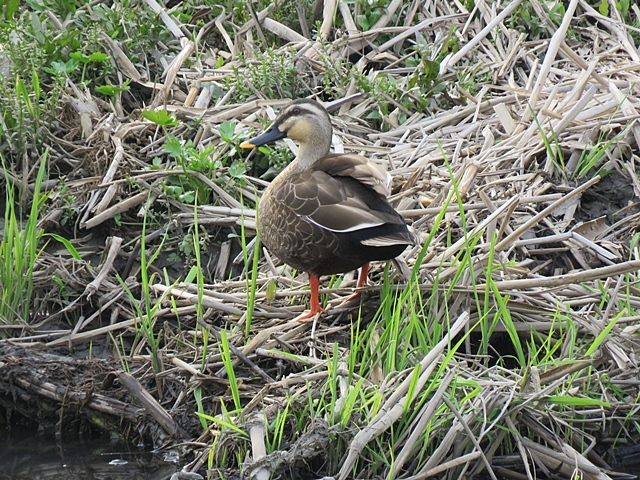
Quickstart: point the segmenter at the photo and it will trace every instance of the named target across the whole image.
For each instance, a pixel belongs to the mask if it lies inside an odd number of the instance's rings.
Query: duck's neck
[[[295,168],[300,171],[309,170],[316,161],[328,155],[330,151],[332,132],[331,127],[328,128],[320,126],[316,126],[319,130],[310,135],[306,141],[299,144],[299,148],[295,163]]]

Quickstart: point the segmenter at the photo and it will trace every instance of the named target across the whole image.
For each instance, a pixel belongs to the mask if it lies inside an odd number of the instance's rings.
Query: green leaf
[[[547,402],[559,405],[586,406],[598,406],[607,408],[611,407],[610,403],[600,400],[596,399],[579,397],[563,396],[549,396],[545,398]]]
[[[239,434],[245,438],[249,438],[249,435],[245,432],[231,423],[220,419],[216,417],[200,413],[201,412],[196,412],[197,415],[202,417],[216,424],[234,431]]]
[[[71,58],[79,62],[86,63],[88,63],[89,59],[89,57],[85,55],[80,52],[71,52],[70,55]]]
[[[259,146],[258,149],[258,151],[264,155],[269,155],[272,151],[272,149],[268,146]]]
[[[107,54],[100,52],[93,52],[88,58],[90,63],[91,62],[96,62],[100,63],[105,62],[109,60],[109,56]]]
[[[560,24],[565,13],[564,5],[562,3],[558,3],[551,7],[549,11],[549,16],[555,23],[559,25]]]
[[[14,16],[18,9],[20,1],[18,0],[7,0],[2,7],[3,11],[3,15],[5,20],[11,20]]]
[[[182,263],[183,260],[182,259],[179,254],[178,255],[175,251],[167,256],[167,261],[171,263]]]
[[[372,26],[381,18],[385,11],[385,9],[375,9],[371,14],[369,19],[368,20],[371,26]]]
[[[224,121],[218,128],[218,132],[222,140],[227,143],[232,143],[235,132],[236,124],[237,123],[229,121]]]
[[[35,67],[32,70],[32,86],[36,100],[37,101],[39,101],[41,97],[41,89],[39,77]]]
[[[188,257],[192,256],[192,255],[194,251],[194,247],[191,241],[186,239],[182,241],[179,246],[179,250],[183,253]],[[190,275],[189,274],[188,278],[192,276]]]
[[[146,110],[142,112],[142,116],[146,119],[157,124],[161,126],[174,126],[178,125],[178,121],[170,114],[165,110],[160,110],[154,111],[150,110]]]
[[[44,235],[50,237],[59,242],[63,244],[67,250],[75,260],[83,260],[77,250],[69,240],[57,234],[53,233],[47,233]]]
[[[63,281],[60,277],[54,276],[53,275],[52,279],[58,286],[61,292],[65,292],[66,291],[66,287]]]
[[[628,313],[624,310],[616,315],[605,327],[591,343],[590,347],[586,350],[585,356],[589,356],[594,354],[608,336],[611,331],[621,317]]]
[[[430,80],[435,80],[438,78],[440,67],[440,63],[427,59],[423,59],[423,66],[426,77]]]
[[[187,283],[193,283],[195,282],[197,278],[199,273],[198,271],[198,267],[194,264],[189,270],[186,276],[184,281]]]
[[[166,186],[165,187],[165,193],[171,196],[178,197],[184,193],[184,189],[182,187],[175,185],[168,185]]]
[[[190,191],[180,196],[180,200],[181,200],[185,203],[189,204],[193,204],[195,200],[195,193],[192,191]]]
[[[183,154],[183,148],[181,143],[179,139],[172,135],[167,135],[167,140],[163,146],[163,150],[168,153],[171,157],[176,158],[180,158]]]
[[[370,25],[368,19],[366,15],[360,14],[362,15],[357,15],[356,20],[356,21],[363,31],[366,31],[370,29]]]
[[[124,91],[129,91],[130,89],[128,85],[127,81],[124,85],[120,86],[110,85],[102,85],[95,88],[96,92],[100,93],[107,96],[115,96],[120,93]]]
[[[622,0],[616,3],[616,9],[626,16],[629,12],[630,6],[630,0]]]
[[[598,8],[600,14],[601,14],[604,16],[608,17],[609,13],[608,1],[606,0],[602,0]]]
[[[44,69],[49,73],[64,73],[68,74],[74,71],[79,65],[79,61],[74,59],[70,59],[66,62],[51,61],[51,68]]]
[[[207,431],[208,426],[205,418],[203,417],[204,413],[204,407],[202,401],[202,387],[195,387],[194,393],[194,397],[197,405],[197,411],[200,415],[200,420],[203,430]]]
[[[246,164],[244,161],[238,161],[238,160],[233,162],[231,166],[229,168],[229,172],[232,177],[237,178],[242,176],[246,173],[247,169]]]
[[[277,293],[277,283],[274,279],[270,279],[267,284],[265,295],[267,303],[270,303],[274,301],[276,297]]]
[[[71,58],[83,63],[86,64],[94,62],[96,63],[100,63],[104,62],[109,59],[109,56],[104,53],[100,52],[95,52],[88,56],[80,52],[73,52],[69,54]]]

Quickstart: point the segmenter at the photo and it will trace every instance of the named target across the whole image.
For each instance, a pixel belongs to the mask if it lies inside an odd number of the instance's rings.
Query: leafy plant
[[[143,117],[152,122],[162,127],[170,127],[179,125],[179,123],[174,116],[170,114],[165,110],[146,110],[141,113]]]
[[[624,17],[628,16],[630,9],[631,4],[630,0],[623,0],[615,2],[615,8],[622,13]],[[609,11],[609,4],[606,0],[602,0],[598,7],[599,12],[604,16],[608,17],[610,12]]]
[[[168,176],[164,185],[164,190],[167,195],[189,204],[207,204],[210,197],[212,189],[209,181],[220,184],[231,190],[235,181],[243,183],[242,178],[248,170],[245,160],[237,153],[235,146],[246,134],[236,134],[236,123],[227,121],[223,122],[218,128],[220,139],[224,142],[223,146],[211,146],[204,148],[199,148],[190,140],[182,141],[172,134],[167,132],[167,128],[180,125],[176,119],[166,111],[143,111],[142,116],[162,127],[165,131],[165,141],[163,149],[179,168],[180,172],[175,175]],[[157,158],[153,163],[154,168],[160,168],[161,161]],[[206,180],[196,174],[205,174]]]
[[[297,53],[294,49],[284,53],[280,51],[276,52],[268,47],[264,52],[258,52],[256,58],[252,60],[251,64],[242,61],[239,65],[233,67],[234,74],[227,79],[226,89],[233,89],[235,101],[242,102],[253,96],[257,90],[267,98],[295,98],[307,96],[311,93],[305,80],[305,75],[296,69],[295,57]]]
[[[601,132],[597,141],[595,144],[583,150],[574,170],[574,177],[579,179],[586,177],[590,174],[592,174],[594,169],[599,168],[594,174],[597,175],[602,175],[606,172],[603,171],[605,165],[599,166],[601,165],[606,153],[612,146],[617,144],[620,139],[621,135],[616,135],[606,141],[606,132]]]

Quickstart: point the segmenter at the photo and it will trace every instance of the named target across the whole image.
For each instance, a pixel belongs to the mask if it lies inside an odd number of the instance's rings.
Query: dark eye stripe
[[[296,116],[297,117],[305,115],[316,115],[317,113],[311,110],[303,108],[297,105],[296,107],[283,114],[278,120],[278,123],[282,123],[292,116]]]

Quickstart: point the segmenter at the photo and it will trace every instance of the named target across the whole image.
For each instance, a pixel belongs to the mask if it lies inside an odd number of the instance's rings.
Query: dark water
[[[80,479],[123,480],[141,479],[150,480],[160,480],[169,478],[179,467],[165,461],[161,455],[104,438],[75,440],[65,440],[55,436],[38,435],[33,433],[8,432],[0,428],[0,480]]]

